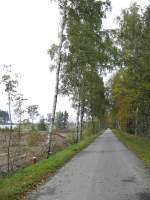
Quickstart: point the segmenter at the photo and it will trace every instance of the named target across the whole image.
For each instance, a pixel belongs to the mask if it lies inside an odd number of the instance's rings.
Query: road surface
[[[87,148],[77,155],[68,163],[50,180],[44,185],[40,187],[35,191],[27,195],[27,200],[150,200],[150,170],[146,169],[141,161],[131,152],[122,144],[117,139],[110,129],[107,129],[102,136],[98,138],[95,142],[88,146]]]

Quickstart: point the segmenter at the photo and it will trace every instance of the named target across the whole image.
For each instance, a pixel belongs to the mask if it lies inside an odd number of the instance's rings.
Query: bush
[[[41,117],[40,122],[38,125],[38,130],[42,131],[46,131],[47,130],[47,126],[45,122],[45,120],[46,119],[42,118]]]
[[[27,138],[27,142],[28,146],[32,146],[36,145],[40,142],[43,142],[45,137],[46,136],[42,135],[38,132],[34,130],[35,131],[33,131],[29,134]]]

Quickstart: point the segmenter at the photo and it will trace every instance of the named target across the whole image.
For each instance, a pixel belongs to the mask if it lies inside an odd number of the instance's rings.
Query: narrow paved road
[[[75,157],[61,169],[59,171],[51,180],[27,196],[27,200],[150,200],[150,170],[146,169],[143,164],[132,152],[128,151],[126,147],[118,141],[118,140],[111,130],[107,129],[104,134],[93,143]]]

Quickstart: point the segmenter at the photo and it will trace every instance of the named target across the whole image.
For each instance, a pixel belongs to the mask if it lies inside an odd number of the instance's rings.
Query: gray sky
[[[0,0],[0,65],[5,64],[11,64],[16,72],[20,73],[22,77],[20,81],[21,83],[20,89],[24,96],[29,99],[28,102],[30,104],[38,104],[40,107],[40,112],[44,114],[51,112],[52,106],[53,97],[55,81],[55,74],[50,72],[49,73],[49,68],[50,60],[47,54],[47,50],[50,46],[51,43],[57,42],[58,29],[59,25],[59,15],[58,8],[56,3],[50,3],[50,0]],[[129,7],[131,0],[112,0],[112,12],[108,14],[108,18],[104,22],[104,28],[112,28],[117,27],[114,20],[116,16],[118,16],[123,8]],[[70,104],[68,98],[59,98],[57,110],[68,110],[70,114],[74,116],[74,110],[70,108]],[[0,103],[0,109],[6,109],[5,100],[4,98],[1,98]],[[148,2],[148,0],[136,0],[137,3],[144,7]]]

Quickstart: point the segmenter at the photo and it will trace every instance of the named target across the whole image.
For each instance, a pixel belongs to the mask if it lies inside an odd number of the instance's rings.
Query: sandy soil
[[[47,148],[48,148],[47,141],[47,133],[45,132],[40,132],[40,136],[35,144],[29,144],[30,135],[26,133],[27,134],[22,134],[21,138],[17,138],[19,137],[14,133],[12,137],[11,145],[10,149],[11,153],[11,166],[13,170],[15,170],[22,167],[26,165],[31,165],[33,156],[37,156],[37,160],[39,160],[45,156],[46,156]],[[7,159],[8,143],[9,133],[0,133],[0,177],[4,176],[7,172]],[[63,134],[59,133],[55,133],[53,137],[53,144],[54,152],[64,148],[69,144],[66,138],[64,132]]]

